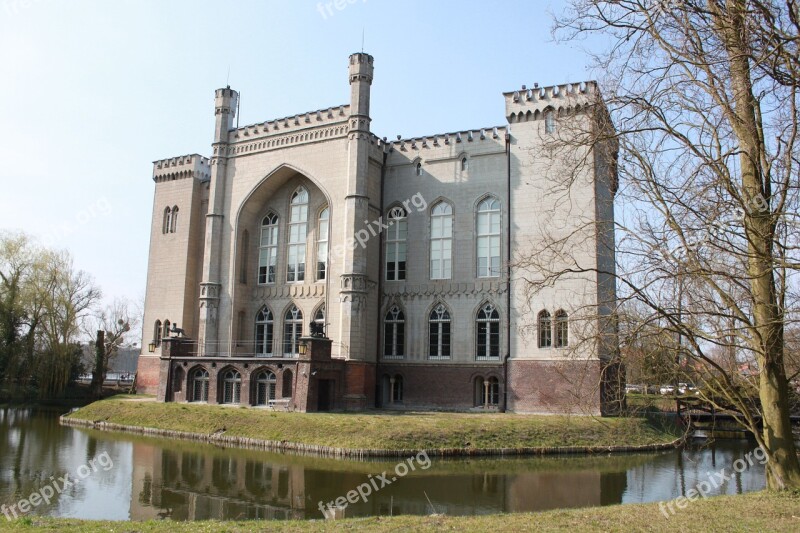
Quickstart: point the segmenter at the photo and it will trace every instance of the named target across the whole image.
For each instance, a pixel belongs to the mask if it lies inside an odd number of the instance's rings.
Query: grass
[[[335,531],[571,531],[589,532],[626,531],[671,532],[680,531],[715,531],[748,532],[756,531],[795,532],[800,529],[800,492],[776,493],[761,492],[735,496],[726,496],[690,502],[686,508],[666,517],[657,504],[633,504],[529,513],[460,517],[438,516],[411,516],[359,518],[333,521],[241,522],[182,522],[160,521],[137,522],[82,521],[73,519],[27,518],[4,524],[6,530],[15,532],[38,531],[58,531],[94,533],[116,531],[149,533],[214,532],[243,532],[277,530],[289,532]]]
[[[650,445],[671,442],[679,436],[678,431],[643,418],[609,418],[499,414],[435,413],[368,413],[346,414],[321,413],[315,414],[275,412],[257,409],[144,401],[130,401],[123,397],[114,397],[84,407],[67,416],[72,418],[134,426],[208,434],[222,430],[228,436],[356,449],[433,449],[465,448],[469,449],[576,446]]]

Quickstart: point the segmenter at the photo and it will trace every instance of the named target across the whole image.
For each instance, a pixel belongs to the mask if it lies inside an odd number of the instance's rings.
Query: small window
[[[555,115],[554,110],[550,109],[545,111],[544,115],[545,125],[545,133],[551,134],[555,132],[556,126],[555,119]]]
[[[153,339],[155,342],[155,346],[158,347],[161,345],[162,335],[162,323],[160,320],[156,320],[154,326],[154,330]]]
[[[172,214],[172,210],[170,207],[166,207],[164,211],[162,229],[162,233],[165,234],[169,233],[171,226]]]
[[[209,386],[209,375],[208,371],[202,368],[197,368],[192,372],[190,380],[192,389],[191,400],[193,402],[208,402]]]
[[[418,176],[422,176],[422,165],[421,163],[417,163],[416,168],[416,175]]]
[[[464,172],[468,171],[469,165],[467,157],[463,157],[461,160],[461,171]]]
[[[401,375],[397,375],[394,377],[393,384],[392,397],[393,403],[403,403],[403,378]]]
[[[172,233],[176,233],[177,229],[178,215],[179,210],[178,206],[174,206],[172,209],[172,213],[170,231]]]

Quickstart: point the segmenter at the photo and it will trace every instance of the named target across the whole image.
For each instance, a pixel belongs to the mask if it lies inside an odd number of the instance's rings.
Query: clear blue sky
[[[144,293],[154,183],[151,178],[153,160],[195,152],[208,156],[213,132],[213,93],[228,83],[242,94],[240,121],[243,125],[348,102],[347,57],[361,48],[363,28],[366,51],[376,58],[372,96],[373,131],[380,136],[411,136],[504,124],[502,92],[537,82],[543,85],[591,79],[582,45],[557,45],[551,40],[551,13],[564,9],[563,0],[419,0],[339,0],[339,6],[311,0],[240,1],[100,0],[0,0],[0,230],[24,230],[44,243],[71,251],[78,267],[92,273],[108,299],[118,295],[138,300]]]

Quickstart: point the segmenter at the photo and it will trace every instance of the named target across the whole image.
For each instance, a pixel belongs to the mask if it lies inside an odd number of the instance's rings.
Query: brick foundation
[[[156,395],[159,387],[160,357],[142,353],[138,359],[136,381],[137,393],[144,394],[149,394]]]
[[[604,413],[601,400],[602,396],[601,373],[604,364],[597,360],[583,361],[558,361],[518,360],[510,359],[508,373],[509,385],[508,410],[519,413],[542,413],[551,414],[566,413],[599,415]]]

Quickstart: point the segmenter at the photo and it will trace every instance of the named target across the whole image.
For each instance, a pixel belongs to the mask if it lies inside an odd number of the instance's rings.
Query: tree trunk
[[[95,362],[90,390],[93,398],[98,399],[102,398],[102,389],[105,378],[105,346],[104,331],[98,329],[95,347]]]
[[[741,167],[742,193],[745,211],[744,226],[748,244],[748,270],[753,300],[753,320],[757,335],[755,350],[760,368],[759,391],[763,420],[763,440],[769,460],[767,467],[767,488],[775,490],[800,488],[800,467],[793,438],[788,397],[789,390],[785,372],[783,332],[785,317],[777,299],[776,281],[774,276],[773,245],[775,234],[775,223],[771,209],[757,209],[755,200],[761,195],[770,203],[771,193],[769,176],[765,175],[761,163],[764,146],[760,134],[758,103],[753,94],[751,74],[747,46],[743,39],[746,34],[745,23],[746,6],[744,0],[729,0],[726,12],[716,11],[718,28],[723,38],[730,61],[731,84],[735,106],[732,123],[741,148],[739,159]]]

